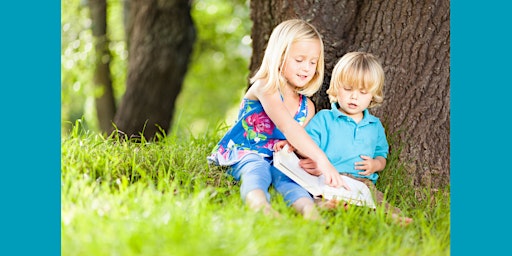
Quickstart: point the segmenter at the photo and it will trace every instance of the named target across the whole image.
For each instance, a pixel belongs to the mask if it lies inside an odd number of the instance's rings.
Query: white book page
[[[321,196],[323,189],[321,188],[323,183],[318,176],[311,175],[299,166],[299,159],[294,152],[288,152],[288,146],[285,146],[283,149],[277,152],[274,152],[274,166],[290,178],[310,192],[313,196]]]
[[[288,146],[286,146],[282,149],[274,153],[274,166],[309,192],[316,197],[321,196],[328,200],[334,199],[338,200],[342,200],[355,205],[364,206],[375,208],[375,204],[370,189],[362,182],[343,175],[341,177],[347,184],[350,189],[350,191],[342,187],[338,188],[331,187],[325,183],[323,175],[319,176],[311,175],[299,166],[299,159],[294,152],[288,152]]]
[[[325,184],[322,187],[323,191],[322,195],[324,199],[330,200],[332,199],[341,200],[360,206],[366,206],[371,208],[375,208],[375,205],[372,194],[368,186],[362,182],[346,176],[340,175],[344,181],[348,186],[351,190],[347,190],[343,187],[337,188],[332,187]]]

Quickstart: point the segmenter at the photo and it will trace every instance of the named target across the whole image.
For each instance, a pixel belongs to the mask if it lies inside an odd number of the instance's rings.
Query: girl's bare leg
[[[259,189],[254,189],[256,190],[251,191],[247,194],[245,199],[246,203],[251,210],[258,211],[262,211],[265,215],[269,215],[277,217],[279,216],[279,213],[275,211],[267,200],[264,191],[263,191]]]
[[[304,198],[300,198],[293,203],[292,206],[296,211],[303,215],[304,219],[315,220],[321,220],[321,217],[313,201],[307,198],[303,197]]]

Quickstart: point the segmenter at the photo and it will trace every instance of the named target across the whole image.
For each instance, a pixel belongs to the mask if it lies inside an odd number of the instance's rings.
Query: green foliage
[[[88,17],[88,10],[83,6],[81,6],[79,0],[71,0],[69,1],[61,1],[62,8],[61,19],[61,85],[62,91],[61,98],[62,102],[61,115],[63,121],[73,121],[79,119],[85,115],[86,104],[91,105],[92,95],[90,84],[92,80],[93,70],[89,68],[95,64],[91,56],[94,49],[92,41],[92,31],[86,28],[90,27],[91,20]],[[88,120],[92,113],[88,111],[87,115]]]
[[[91,21],[88,7],[84,1],[76,0],[69,0],[65,1],[61,1],[61,64],[61,118],[63,126],[63,133],[67,132],[70,128],[69,124],[79,119],[86,120],[85,126],[93,131],[98,129],[94,96],[93,78],[95,53],[94,48],[94,40],[91,29]],[[125,89],[125,84],[127,53],[124,38],[124,30],[121,25],[122,17],[122,1],[107,1],[107,22],[108,24],[107,35],[109,39],[109,48],[111,55],[111,69],[114,92],[117,101],[120,100]]]
[[[181,93],[176,102],[172,132],[184,136],[203,133],[213,124],[232,116],[248,83],[248,65],[251,54],[250,29],[252,25],[249,15],[249,1],[241,0],[232,1],[224,0],[194,0],[192,4],[192,14],[198,35],[193,54]],[[98,130],[92,83],[94,66],[94,47],[88,6],[79,0],[62,1],[62,16],[61,20],[62,32],[62,64],[61,68],[62,100],[61,116],[64,134],[71,129],[70,124],[81,118],[85,129]],[[127,53],[123,23],[122,1],[107,0],[107,15],[109,46],[111,57],[111,69],[114,93],[118,104],[125,90],[127,63]]]
[[[409,227],[400,227],[385,217],[382,207],[373,212],[361,207],[353,207],[348,210],[325,210],[321,212],[325,222],[306,221],[285,204],[281,196],[271,189],[273,207],[282,215],[278,219],[252,212],[244,206],[239,195],[239,185],[225,174],[225,169],[207,165],[206,157],[226,128],[214,129],[200,137],[179,138],[170,135],[155,143],[144,142],[138,143],[115,139],[107,139],[84,128],[80,119],[62,142],[61,203],[61,242],[63,255],[450,255],[450,226],[449,197],[442,193],[432,196],[428,203],[418,201],[413,193],[406,193],[409,188],[383,183],[381,187],[392,187],[387,194],[415,221]],[[427,197],[426,191],[417,191],[419,197]],[[402,176],[394,176],[393,182],[407,178]],[[398,175],[388,171],[383,176]],[[391,166],[400,166],[391,162]]]
[[[197,135],[203,133],[221,120],[232,119],[244,92],[248,85],[248,64],[251,56],[250,31],[252,24],[249,18],[249,2],[241,0],[233,1],[201,0],[194,1],[192,15],[197,29],[198,37],[194,49],[193,58],[184,82],[184,87],[177,101],[176,115],[173,124],[173,130],[178,132]]]

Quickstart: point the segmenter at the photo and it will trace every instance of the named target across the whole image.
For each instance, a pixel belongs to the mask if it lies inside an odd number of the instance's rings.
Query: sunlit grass
[[[325,222],[306,221],[285,205],[281,197],[271,190],[273,207],[282,215],[278,218],[273,218],[247,210],[239,197],[239,187],[221,168],[208,166],[205,158],[218,139],[219,130],[200,137],[180,138],[169,136],[158,142],[146,142],[136,143],[107,138],[81,129],[79,120],[67,137],[62,139],[61,210],[61,237],[62,255],[450,255],[450,218],[448,189],[428,196],[424,190],[418,190],[426,200],[419,201],[406,185],[396,186],[384,183],[378,184],[380,189],[387,190],[387,196],[409,216],[414,217],[414,224],[404,228],[388,220],[380,207],[374,212],[364,208],[353,207],[346,211],[321,211]],[[385,170],[385,175],[394,175],[392,180],[403,179],[400,168],[396,171]],[[387,166],[400,166],[394,162]]]

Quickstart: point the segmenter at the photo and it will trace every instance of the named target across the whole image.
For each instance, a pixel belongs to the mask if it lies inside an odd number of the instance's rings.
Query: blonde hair
[[[303,20],[299,19],[291,19],[283,22],[274,28],[270,36],[261,65],[255,74],[250,80],[251,84],[260,79],[265,80],[264,90],[273,91],[286,86],[286,80],[280,74],[292,43],[305,40],[319,40],[321,49],[319,58],[317,64],[315,74],[309,83],[296,92],[307,96],[311,96],[318,91],[322,84],[324,76],[324,45],[320,34],[314,26]]]
[[[377,58],[372,54],[364,52],[348,52],[338,61],[333,70],[329,88],[328,88],[327,92],[330,102],[337,102],[337,93],[341,86],[349,86],[365,90],[373,96],[372,100],[368,108],[376,107],[382,103],[384,98],[383,92],[384,78],[385,78],[383,69]]]

